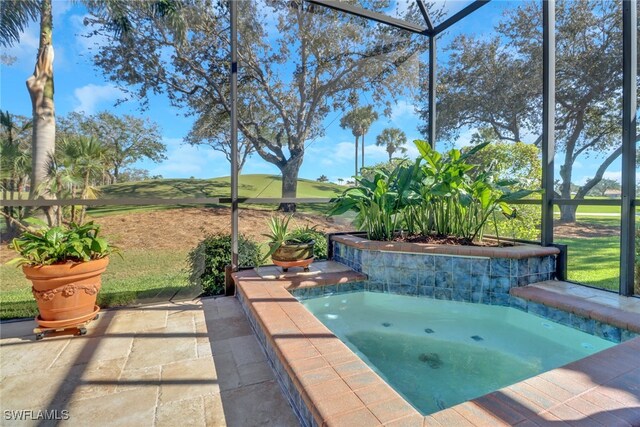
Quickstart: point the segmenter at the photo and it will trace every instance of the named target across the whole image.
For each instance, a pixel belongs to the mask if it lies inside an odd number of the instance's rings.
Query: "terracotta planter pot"
[[[273,261],[298,261],[314,257],[314,251],[315,240],[307,243],[293,244],[283,244],[273,253],[271,257]]]
[[[40,315],[35,319],[42,327],[62,327],[76,324],[93,318],[99,309],[96,305],[97,294],[101,287],[101,274],[105,271],[109,261],[108,257],[81,263],[71,263],[32,267],[34,266],[23,266],[24,275],[33,283],[32,292],[38,305]]]

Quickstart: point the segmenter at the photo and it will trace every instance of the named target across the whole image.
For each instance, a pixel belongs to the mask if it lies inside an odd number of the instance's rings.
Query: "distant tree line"
[[[103,112],[90,116],[75,112],[63,117],[59,117],[55,142],[55,151],[48,156],[44,165],[46,173],[39,184],[34,187],[31,178],[32,166],[31,119],[6,112],[0,112],[0,177],[3,200],[19,200],[27,198],[29,192],[37,196],[45,193],[58,199],[72,198],[93,199],[99,195],[99,186],[118,182],[123,179],[130,180],[152,179],[148,171],[129,167],[135,162],[145,158],[157,162],[165,159],[166,145],[162,143],[158,125],[152,122],[128,115],[118,116],[108,112]],[[46,214],[50,223],[60,223],[64,220],[83,222],[85,214],[85,208],[72,206],[68,209],[48,209]],[[25,210],[4,206],[2,211],[7,227],[12,229],[15,221],[25,216]]]

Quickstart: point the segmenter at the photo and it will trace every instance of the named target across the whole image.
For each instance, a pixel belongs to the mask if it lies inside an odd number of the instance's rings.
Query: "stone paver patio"
[[[99,319],[91,323],[86,336],[49,337],[36,342],[32,330],[35,324],[31,321],[0,324],[0,407],[2,411],[0,425],[72,425],[172,426],[176,425],[241,426],[295,426],[300,425],[283,395],[263,352],[235,298],[212,298],[199,301],[103,311]],[[53,415],[68,420],[44,422],[35,418],[45,410],[56,411]],[[19,417],[32,419],[19,421]]]

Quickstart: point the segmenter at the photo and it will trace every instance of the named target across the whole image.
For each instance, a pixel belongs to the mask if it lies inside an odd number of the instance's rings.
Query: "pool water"
[[[313,298],[302,302],[307,308],[420,412],[426,415],[480,396],[611,347],[614,343],[513,308],[451,301],[426,299],[380,293],[361,292]]]

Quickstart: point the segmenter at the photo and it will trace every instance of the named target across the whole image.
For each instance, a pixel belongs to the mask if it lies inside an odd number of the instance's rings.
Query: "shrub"
[[[498,235],[500,238],[515,239],[520,239],[534,241],[540,241],[541,217],[541,210],[540,206],[530,205],[520,205],[513,209],[517,209],[517,215],[513,218],[507,218],[500,214],[497,221]],[[496,232],[493,225],[487,228],[487,233],[495,235]]]
[[[189,252],[187,259],[187,272],[189,276],[189,281],[193,286],[201,286],[205,295],[219,295],[224,293],[225,275],[225,267],[231,263],[231,236],[227,235],[216,234],[208,236]],[[260,249],[257,243],[250,239],[240,235],[238,243],[239,267],[247,267],[259,265],[261,257]]]

